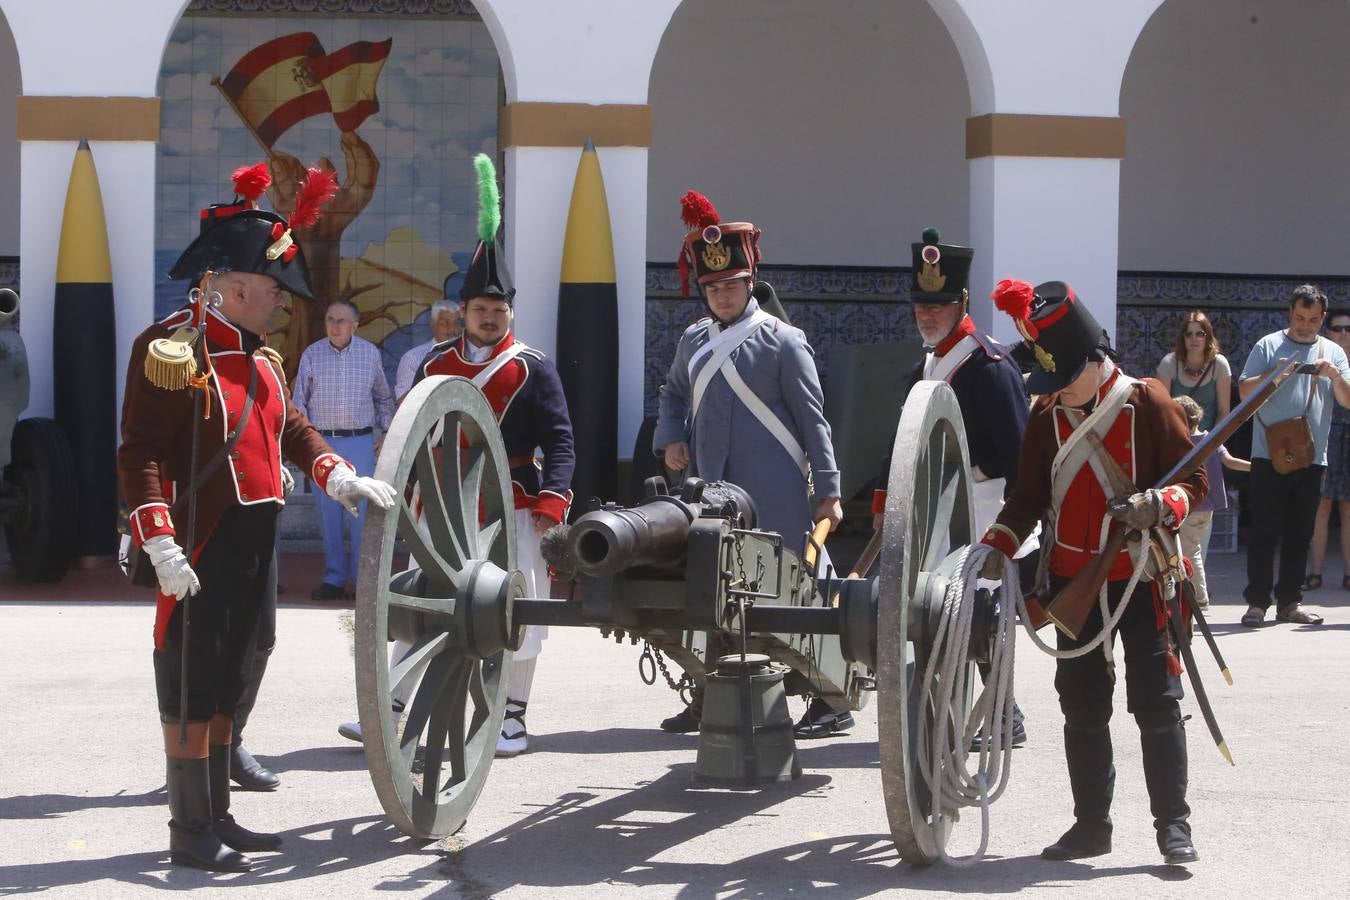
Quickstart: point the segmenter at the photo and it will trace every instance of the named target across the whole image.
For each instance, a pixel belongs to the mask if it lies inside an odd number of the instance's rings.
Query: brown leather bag
[[[1313,381],[1308,387],[1308,395],[1303,415],[1269,423],[1261,422],[1264,429],[1267,447],[1272,466],[1279,474],[1287,474],[1312,466],[1315,456],[1315,445],[1308,418],[1312,399],[1318,385]],[[1322,359],[1322,347],[1319,337],[1316,363]]]

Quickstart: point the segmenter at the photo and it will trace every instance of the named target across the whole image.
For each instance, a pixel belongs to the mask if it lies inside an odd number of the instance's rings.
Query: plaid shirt
[[[394,413],[394,400],[384,373],[380,350],[367,340],[354,336],[347,348],[338,351],[326,337],[314,343],[303,352],[293,387],[293,403],[319,430],[356,429],[374,426],[387,431]]]

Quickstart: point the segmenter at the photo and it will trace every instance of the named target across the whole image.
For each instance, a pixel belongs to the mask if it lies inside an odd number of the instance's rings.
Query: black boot
[[[835,733],[846,731],[854,726],[855,722],[849,710],[836,710],[820,697],[811,698],[807,709],[794,727],[794,734],[796,738],[809,739],[825,737]]]
[[[1178,709],[1166,709],[1136,714],[1139,727],[1144,771],[1159,849],[1168,865],[1182,865],[1197,861],[1199,856],[1192,842],[1189,820],[1190,809],[1185,798],[1188,781],[1188,759],[1184,727]]]
[[[233,849],[241,851],[274,851],[280,848],[282,841],[280,835],[250,831],[237,824],[230,812],[230,776],[231,752],[228,745],[211,745],[209,753],[211,807],[214,832],[221,841]]]
[[[273,791],[279,786],[280,777],[257,761],[242,745],[242,732],[254,707],[271,652],[269,648],[256,651],[252,655],[248,672],[245,677],[242,691],[233,716],[233,738],[230,763],[231,776],[241,789],[255,791]]]
[[[662,720],[659,727],[664,731],[671,733],[692,733],[700,731],[701,725],[701,718],[704,690],[702,685],[697,685],[691,689],[691,703],[684,709],[675,715]]]
[[[1042,858],[1056,860],[1070,860],[1104,855],[1111,851],[1112,824],[1109,813],[1113,795],[1115,774],[1109,728],[1104,723],[1087,727],[1065,725],[1064,736],[1066,760],[1074,803],[1075,823],[1059,840],[1042,851]]]
[[[241,854],[225,846],[212,828],[212,812],[208,760],[167,757],[167,784],[170,813],[170,850],[172,863],[211,871],[232,872],[248,871],[251,867],[249,860]]]

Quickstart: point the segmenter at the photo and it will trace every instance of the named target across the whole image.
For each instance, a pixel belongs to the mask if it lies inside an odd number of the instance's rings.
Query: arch
[[[967,13],[962,0],[927,0],[946,27],[960,55],[966,76],[970,96],[971,116],[995,111],[996,94],[993,75],[988,53],[981,35]]]

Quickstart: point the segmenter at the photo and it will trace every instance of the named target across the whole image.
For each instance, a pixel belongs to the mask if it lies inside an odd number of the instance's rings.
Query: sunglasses
[[[1209,336],[1207,332],[1203,331],[1199,331],[1191,332],[1189,331],[1184,333],[1185,338],[1206,338]]]
[[[1329,331],[1339,333],[1350,332],[1350,325],[1332,325],[1328,327]]]

